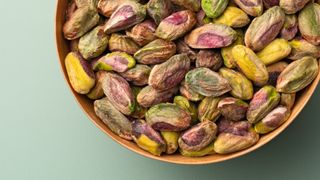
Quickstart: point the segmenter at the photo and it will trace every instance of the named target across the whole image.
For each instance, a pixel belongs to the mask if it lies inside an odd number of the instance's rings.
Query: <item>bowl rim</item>
[[[54,33],[56,46],[56,50],[60,67],[60,70],[69,88],[72,93],[74,98],[78,104],[85,113],[90,120],[103,132],[114,141],[126,148],[144,157],[169,163],[184,165],[201,165],[217,163],[233,159],[242,156],[246,155],[258,149],[268,143],[276,137],[286,129],[297,117],[308,102],[314,93],[318,85],[320,78],[320,70],[317,76],[311,84],[307,88],[310,93],[306,93],[304,100],[298,106],[295,104],[294,108],[297,108],[294,114],[291,114],[288,120],[273,132],[263,136],[265,141],[261,141],[261,137],[255,145],[247,149],[237,152],[225,155],[218,155],[222,157],[209,159],[210,155],[204,160],[198,160],[202,158],[192,157],[193,160],[183,161],[178,161],[171,158],[166,158],[173,155],[155,156],[145,151],[140,149],[136,149],[129,146],[125,139],[120,139],[115,137],[116,135],[109,132],[104,129],[100,124],[96,122],[88,111],[80,102],[80,95],[75,92],[71,86],[68,78],[64,69],[63,59],[60,58],[64,57],[61,49],[62,48],[59,44],[59,32],[58,28],[59,10],[59,4],[64,2],[61,0],[56,0],[54,29]],[[178,157],[183,157],[182,155],[178,155]]]

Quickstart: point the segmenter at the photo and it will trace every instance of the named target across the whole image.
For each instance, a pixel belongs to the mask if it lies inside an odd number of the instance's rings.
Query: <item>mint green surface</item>
[[[206,180],[222,180],[226,179],[249,180],[274,180],[279,179],[302,180],[314,180],[320,178],[320,118],[319,114],[320,88],[294,123],[279,136],[259,150],[237,159],[217,164],[201,166],[186,166],[169,164],[145,158],[124,148],[112,140],[99,130],[86,116],[77,104],[66,84],[60,70],[56,53],[54,38],[54,22],[55,0],[34,0],[6,1],[2,0],[0,6],[1,23],[0,36],[0,75],[1,89],[0,112],[0,180],[121,180],[129,179],[146,180],[189,180],[193,179]]]

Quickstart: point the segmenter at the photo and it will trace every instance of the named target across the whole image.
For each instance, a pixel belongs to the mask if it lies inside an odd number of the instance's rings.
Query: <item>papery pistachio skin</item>
[[[250,22],[250,20],[248,16],[245,12],[240,9],[236,7],[227,7],[221,16],[213,20],[213,23],[222,24],[224,24],[234,28],[240,28],[245,26],[249,24]]]
[[[79,40],[81,39],[74,39],[76,40],[71,40],[70,43],[69,47],[71,52],[79,52],[79,47],[78,49],[79,44]]]
[[[112,52],[114,53],[110,53],[102,57],[95,62],[94,61],[93,66],[94,70],[101,70],[110,71],[123,72],[127,71],[129,69],[134,67],[136,63],[134,58],[126,53],[122,52]]]
[[[190,67],[190,60],[186,54],[177,54],[165,62],[161,64],[157,65],[153,67],[150,73],[149,79],[148,81],[150,86],[151,86],[155,89],[160,90],[160,91],[169,89],[174,87],[178,85],[184,78],[187,72],[189,71]]]
[[[211,23],[212,21],[212,19],[207,16],[206,15],[204,11],[202,10],[200,10],[196,15],[197,21],[197,25],[198,27],[203,25],[206,24]]]
[[[300,59],[306,56],[311,56],[315,58],[319,58],[320,56],[320,46],[316,46],[301,38],[296,38],[289,42],[290,46],[291,44],[292,49],[291,53],[288,58],[292,60],[295,60]]]
[[[198,114],[197,110],[198,112],[196,105],[193,103],[191,101],[190,103],[188,99],[182,96],[175,96],[174,101],[173,100],[174,104],[175,104],[179,106],[188,112],[189,112],[192,119],[192,124],[196,124],[198,121]]]
[[[132,124],[132,129],[133,139],[139,147],[149,152],[154,155],[159,156],[164,152],[166,151],[166,144],[159,133],[153,129],[143,120],[135,120]]]
[[[276,87],[278,92],[287,93],[294,93],[299,91],[303,89],[309,85],[317,76],[319,72],[318,62],[315,58],[308,56],[307,56],[289,64],[280,75],[278,78]]]
[[[133,113],[135,109],[135,99],[132,91],[130,87],[128,82],[120,76],[114,73],[108,72],[105,76],[105,77],[102,83],[102,87],[105,94],[108,100],[121,112],[126,115],[129,115]]]
[[[215,122],[220,116],[220,112],[218,108],[218,104],[221,99],[222,98],[209,97],[205,97],[201,102],[198,107],[198,118],[201,122],[206,121],[211,121]]]
[[[223,64],[222,56],[221,55],[220,51],[216,50],[200,50],[198,54],[197,53],[196,67],[204,67],[214,70],[212,71],[217,71]]]
[[[271,111],[270,113],[254,126],[255,131],[260,134],[266,134],[272,131],[277,128],[281,125],[289,118],[290,114],[290,110],[286,107],[282,106],[278,106],[278,107]]]
[[[185,77],[185,83],[194,91],[204,96],[212,96],[217,97],[222,95],[230,91],[232,89],[231,88],[227,80],[222,77],[217,73],[207,68],[197,68],[188,72]]]
[[[161,21],[167,17],[172,13],[173,7],[171,1],[172,0],[149,0],[149,1],[147,4],[147,11],[149,15],[154,21],[156,24],[160,24]]]
[[[141,90],[137,97],[137,101],[141,106],[146,107],[150,107],[157,104],[161,103],[168,102],[172,99],[173,99],[174,94],[176,94],[178,90],[177,86],[173,88],[168,90],[163,91],[159,91],[155,89],[150,86],[147,86]]]
[[[195,26],[197,21],[196,19],[196,15],[192,11],[188,10],[183,10],[185,11],[180,11],[173,14],[162,20],[156,30],[156,36],[162,39],[164,39],[170,41],[176,40],[184,35],[189,31]]]
[[[90,59],[95,58],[101,55],[107,48],[108,44],[108,40],[109,36],[104,33],[102,27],[103,26],[98,26],[91,31],[86,34],[80,38],[78,46],[79,51],[84,58],[86,59]]]
[[[142,89],[143,88],[134,86],[130,89],[132,89],[132,92],[135,98],[135,111],[129,116],[137,119],[143,118],[145,117],[145,113],[146,113],[148,109],[144,107],[143,107],[139,105],[141,104],[137,103],[137,97],[140,92],[141,92]]]
[[[228,81],[231,87],[231,89],[230,94],[234,97],[244,100],[250,100],[253,96],[253,86],[251,81],[250,81],[242,74],[241,73],[231,69],[226,68],[222,68],[219,70],[219,74]]]
[[[201,150],[197,151],[187,151],[180,148],[179,150],[181,155],[183,156],[190,157],[202,157],[208,155],[215,154],[216,152],[214,150],[214,142],[213,142],[206,147]]]
[[[70,20],[72,16],[74,13],[78,8],[75,2],[76,1],[71,1],[68,3],[68,7],[67,8],[65,18],[66,16],[66,21]]]
[[[197,12],[201,9],[201,7],[200,0],[170,0],[175,4],[181,6],[192,11]]]
[[[192,62],[194,62],[197,58],[197,52],[189,47],[183,40],[179,40],[176,42],[177,52],[177,53],[182,54],[187,54],[187,55],[191,61]]]
[[[111,131],[115,133],[121,137],[128,140],[132,140],[132,131],[131,122],[120,112],[119,112],[107,98],[105,98],[100,100],[96,100],[94,103],[94,109],[97,116],[109,127]]]
[[[86,6],[76,10],[72,15],[68,21],[64,24],[63,29],[64,37],[68,40],[72,40],[77,39],[82,36],[89,31],[95,26],[98,24],[100,18],[98,14],[95,10],[88,6]]]
[[[90,64],[83,59],[80,54],[72,52],[71,52],[66,56],[65,61],[65,65],[66,69],[69,79],[71,85],[74,90],[75,91],[80,94],[85,94],[89,93],[92,88],[94,87],[95,83],[95,76],[92,70],[91,69]]]
[[[142,48],[134,54],[134,57],[139,63],[144,64],[158,64],[164,62],[174,55],[176,52],[176,46],[173,42],[160,39],[158,39],[151,42]]]
[[[270,85],[274,86],[275,87],[277,83],[277,80],[279,76],[282,72],[288,65],[289,64],[284,61],[280,61],[280,62],[275,63],[267,67],[267,69],[269,76],[269,80],[267,84]]]
[[[189,113],[184,110],[180,107],[176,105],[168,103],[161,103],[163,104],[158,104],[150,108],[146,114],[146,120],[148,124],[152,126],[153,129],[161,131],[181,131],[187,129],[190,125],[191,121],[191,117]]]
[[[245,45],[244,42],[244,34],[242,30],[236,30],[237,34],[237,38],[235,42],[229,46],[225,47],[224,46],[221,50],[221,54],[223,59],[224,65],[228,68],[232,68],[230,69],[236,68],[236,64],[234,59],[232,55],[232,49],[237,45]]]
[[[143,86],[148,84],[148,80],[151,70],[150,66],[138,64],[136,66],[131,69],[128,70],[122,73],[119,74],[126,79],[128,81],[132,82],[133,85],[139,86]]]
[[[109,49],[111,52],[115,52],[119,51],[127,53],[131,55],[135,54],[140,48],[139,45],[138,45],[129,37],[128,36],[115,33],[113,33],[110,38],[109,43]]]
[[[157,38],[155,35],[156,25],[153,21],[149,20],[145,20],[145,21],[136,25],[130,30],[128,31],[127,29],[126,34],[128,36],[135,41],[138,45],[143,46],[157,39]]]
[[[279,6],[279,1],[281,0],[263,0],[264,6],[267,10],[268,9],[274,6]]]
[[[214,149],[216,153],[221,154],[227,154],[239,151],[250,147],[257,143],[259,139],[259,134],[256,133],[251,127],[250,123],[246,121],[233,122],[231,121],[225,120],[221,120],[219,124],[218,123],[219,130],[219,134],[217,138],[214,143]]]
[[[296,93],[286,94],[288,93],[281,93],[281,96],[280,105],[287,107],[290,111],[293,107],[295,102],[296,97]]]
[[[245,43],[247,47],[248,47],[254,51],[259,51],[261,50],[274,40],[281,30],[285,21],[285,15],[284,13],[279,6],[276,6],[269,9],[262,15],[254,19],[248,28],[245,35]]]
[[[302,10],[299,14],[298,20],[299,24],[299,29],[302,36],[306,40],[314,45],[320,45],[320,4],[312,3],[310,3],[304,8]]]
[[[237,66],[244,74],[247,78],[253,81],[255,85],[259,86],[263,86],[267,83],[269,78],[267,70],[265,65],[252,50],[242,45],[236,45],[232,50],[232,54]]]
[[[279,5],[284,11],[287,14],[294,14],[302,9],[310,0],[280,0]]]
[[[280,95],[273,86],[264,86],[264,87],[254,94],[254,96],[249,105],[249,107],[247,113],[247,120],[251,123],[255,123],[259,121],[263,118],[279,104],[280,100]]]
[[[219,48],[226,47],[230,45],[235,41],[237,37],[237,33],[233,29],[228,26],[221,24],[207,24],[202,26],[195,29],[185,37],[185,42],[191,47],[197,49],[206,49]]]
[[[161,134],[163,138],[166,143],[166,154],[174,154],[177,150],[179,146],[178,145],[178,141],[180,134],[178,132],[162,131]]]
[[[78,8],[81,8],[86,6],[90,6],[90,7],[95,9],[97,8],[98,0],[75,0],[75,2]]]
[[[260,51],[257,54],[257,55],[262,62],[266,65],[269,65],[277,62],[287,57],[291,52],[291,47],[287,40],[283,39],[276,39],[273,41],[268,45]]]
[[[126,1],[117,8],[113,13],[110,18],[106,23],[104,27],[104,32],[108,34],[110,34],[119,31],[124,30],[141,22],[145,19],[146,15],[146,7],[140,4],[133,1]]]
[[[87,95],[88,98],[93,100],[97,100],[100,99],[105,96],[102,88],[102,82],[107,72],[103,71],[99,71],[95,73],[96,79],[96,83],[95,85]]]
[[[294,15],[286,15],[285,18],[285,22],[280,34],[281,38],[288,40],[292,40],[296,35],[298,31],[298,20],[297,16],[293,14]]]
[[[201,0],[201,6],[203,10],[206,14],[207,16],[211,18],[215,18],[221,15],[225,10],[227,6],[229,1],[227,0]]]
[[[210,121],[204,121],[192,127],[186,131],[182,133],[178,141],[179,145],[179,147],[185,151],[199,151],[203,149],[207,146],[215,139],[218,129],[216,124]]]
[[[110,17],[115,10],[124,2],[127,0],[115,0],[117,1],[111,0],[99,0],[98,5],[98,9],[99,13],[106,17]]]
[[[235,3],[244,11],[249,15],[252,16],[257,17],[261,15],[262,15],[263,11],[263,4],[262,0],[234,0]]]
[[[246,113],[248,108],[248,104],[242,100],[230,97],[226,97],[228,98],[224,98],[218,102],[218,108],[220,111],[222,116],[228,120],[237,121],[243,120],[246,116]]]
[[[181,95],[182,95],[188,99],[188,100],[193,101],[195,102],[200,101],[205,97],[196,92],[191,89],[185,82],[186,81],[182,81],[181,85],[179,90],[180,90]]]

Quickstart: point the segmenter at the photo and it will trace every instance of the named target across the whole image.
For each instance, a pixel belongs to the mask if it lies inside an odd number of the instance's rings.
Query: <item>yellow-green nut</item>
[[[255,123],[259,121],[263,118],[279,104],[280,100],[280,95],[273,86],[265,86],[255,93],[253,98],[250,102],[249,107],[247,111],[247,118],[248,122],[253,123]]]
[[[194,124],[198,122],[198,114],[196,105],[188,100],[188,99],[183,96],[175,96],[174,100],[174,104],[175,104],[179,106],[190,113],[192,121],[192,124]]]
[[[291,52],[291,47],[287,40],[283,39],[276,39],[273,41],[263,49],[259,52],[257,54],[261,61],[263,61],[265,65],[269,65],[277,62],[287,57]]]
[[[255,85],[260,86],[261,86],[265,85],[268,81],[269,77],[266,66],[265,65],[252,50],[242,45],[236,45],[232,50],[232,54],[235,61],[239,69],[244,73],[247,78],[253,81]]]
[[[222,15],[217,18],[213,20],[213,23],[224,24],[234,28],[240,28],[245,26],[249,24],[250,22],[250,20],[248,16],[245,12],[240,9],[236,7],[231,7],[231,6],[226,8]]]
[[[130,89],[132,89],[132,92],[135,98],[135,108],[134,112],[129,116],[137,119],[143,118],[145,117],[145,113],[146,113],[148,109],[144,107],[140,106],[139,102],[138,104],[137,101],[137,97],[139,93],[140,93],[142,89],[141,87],[134,86]]]
[[[95,73],[96,77],[96,83],[95,85],[87,95],[88,98],[94,100],[100,99],[105,96],[103,91],[102,84],[103,79],[104,79],[107,72],[105,71],[99,71]]]
[[[295,102],[296,94],[297,93],[291,93],[289,94],[285,93],[281,93],[281,96],[280,105],[287,107],[290,111],[293,107]]]
[[[90,64],[83,59],[82,58],[80,54],[72,52],[71,52],[66,56],[65,63],[65,64],[70,83],[73,88],[77,93],[81,94],[85,94],[89,93],[92,88],[94,87],[95,83],[95,76],[90,66]]]
[[[266,134],[272,131],[277,128],[281,125],[288,119],[290,115],[290,111],[287,107],[283,106],[278,106],[278,107],[271,111],[270,113],[254,126],[255,131],[260,134]]]
[[[237,121],[244,120],[246,116],[246,113],[248,108],[248,104],[240,99],[229,97],[221,99],[218,104],[218,108],[220,111],[222,116],[228,120]]]
[[[198,110],[198,118],[201,122],[206,121],[211,121],[215,122],[220,116],[221,114],[218,108],[218,104],[221,99],[222,98],[209,97],[207,97],[203,99],[199,105]]]
[[[295,93],[303,89],[311,83],[317,76],[319,72],[319,69],[318,62],[315,58],[308,56],[306,56],[289,64],[280,75],[278,78],[276,87],[278,92],[287,93]]]
[[[228,0],[201,0],[201,5],[203,10],[207,16],[211,18],[215,18],[219,16],[223,13],[226,8],[228,4]]]
[[[149,0],[149,1],[147,4],[147,11],[149,16],[153,19],[156,24],[160,24],[160,22],[171,14],[173,9],[171,0]]]
[[[135,120],[132,124],[132,135],[133,139],[139,147],[149,152],[154,155],[159,156],[161,155],[161,153],[166,151],[166,144],[161,135],[143,120]]]
[[[263,11],[263,4],[262,0],[234,0],[235,3],[244,11],[249,15],[252,16],[256,17],[262,15]]]
[[[109,49],[111,52],[115,52],[119,51],[128,53],[128,54],[132,55],[137,52],[140,48],[131,38],[125,35],[122,35],[117,33],[113,33],[110,38],[109,43]]]
[[[178,89],[177,87],[172,88],[164,91],[159,91],[155,89],[151,86],[145,86],[137,96],[137,102],[143,107],[150,107],[157,104],[161,103],[168,102],[172,99],[175,93],[177,93]]]
[[[204,11],[202,10],[201,10],[196,14],[197,20],[197,26],[201,26],[205,24],[208,24],[212,22],[212,19],[207,16],[206,15]]]
[[[280,0],[279,5],[284,11],[287,14],[294,14],[302,9],[310,0]]]
[[[304,39],[300,38],[296,38],[289,42],[290,46],[291,44],[292,49],[291,53],[288,58],[292,60],[295,60],[300,59],[306,56],[311,56],[315,58],[319,58],[320,56],[320,46],[316,46],[310,43]]]
[[[136,66],[122,73],[119,74],[126,79],[128,81],[132,82],[133,85],[139,86],[143,86],[148,84],[148,80],[151,70],[150,66],[138,64]]]
[[[275,63],[267,67],[267,70],[269,74],[269,78],[268,85],[271,85],[275,87],[277,83],[277,80],[279,76],[282,72],[288,65],[288,63],[284,61],[280,61],[280,62]]]
[[[162,131],[161,134],[163,138],[166,143],[166,153],[168,154],[172,154],[176,152],[179,146],[178,144],[178,140],[180,135],[180,133],[178,132]]]
[[[96,70],[114,71],[119,72],[124,72],[131,68],[133,68],[136,64],[135,59],[131,56],[128,54],[124,52],[112,52],[114,53],[110,53],[102,57],[95,62],[93,64],[93,69]]]
[[[196,101],[200,101],[205,97],[200,94],[192,90],[185,82],[186,81],[182,81],[180,88],[180,94],[187,98],[188,100],[198,102]]]
[[[226,68],[222,68],[219,70],[219,74],[224,78],[227,79],[231,87],[231,89],[230,94],[234,97],[244,100],[250,100],[253,96],[253,87],[252,82],[247,79],[243,74],[234,70]]]
[[[173,3],[180,6],[195,12],[197,12],[201,9],[201,5],[199,0],[171,0]]]
[[[187,157],[202,157],[207,155],[211,155],[217,153],[214,150],[214,142],[213,142],[201,150],[197,151],[187,151],[180,148],[179,149],[180,154]]]
[[[221,53],[224,63],[224,65],[228,68],[236,68],[236,64],[234,59],[232,55],[232,49],[237,45],[244,45],[244,34],[242,30],[236,30],[237,34],[237,39],[232,45],[225,47],[221,48]]]

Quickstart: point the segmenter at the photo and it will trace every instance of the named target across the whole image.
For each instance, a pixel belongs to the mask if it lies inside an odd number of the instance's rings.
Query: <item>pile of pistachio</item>
[[[319,72],[318,59],[320,55],[320,5],[316,2],[308,0],[151,0],[71,0],[69,4],[63,29],[64,37],[70,41],[70,51],[65,60],[65,64],[71,85],[77,93],[82,94],[93,100],[95,113],[114,133],[127,140],[132,140],[141,148],[157,156],[179,152],[185,156],[198,157],[216,153],[221,154],[228,154],[248,148],[257,143],[260,135],[268,133],[276,129],[288,119],[295,102],[296,93],[311,84]]]

